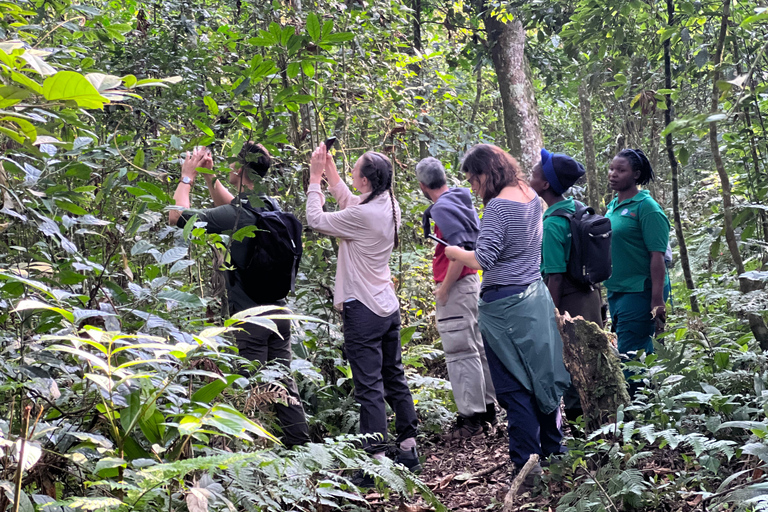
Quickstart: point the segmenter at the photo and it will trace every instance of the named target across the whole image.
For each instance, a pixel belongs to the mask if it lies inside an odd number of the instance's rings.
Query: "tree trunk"
[[[474,124],[476,119],[477,114],[479,109],[482,95],[482,77],[483,67],[482,61],[478,63],[476,73],[476,96],[473,104],[471,116],[470,120],[470,124]]]
[[[725,236],[727,244],[737,270],[738,275],[744,273],[744,265],[739,250],[733,226],[732,202],[730,181],[719,150],[717,126],[717,122],[710,122],[709,135],[711,151],[721,183],[722,191]],[[723,5],[723,15],[713,63],[715,67],[711,103],[711,113],[714,114],[718,112],[720,92],[717,83],[720,79],[720,68],[728,25],[728,20],[730,13],[730,0],[724,0]]]
[[[511,22],[503,23],[492,15],[492,10],[488,9],[483,14],[483,21],[488,32],[491,55],[497,75],[502,103],[507,144],[512,153],[519,161],[524,172],[528,172],[540,159],[540,150],[543,146],[530,69],[524,53],[525,45],[525,30],[518,16]]]
[[[674,225],[679,247],[680,259],[686,285],[691,292],[689,297],[691,309],[695,314],[700,312],[697,298],[694,293],[695,285],[690,266],[690,262],[681,219],[679,199],[679,169],[678,162],[674,154],[672,133],[667,133],[666,138],[666,150],[671,169],[672,181],[672,196]],[[665,88],[671,91],[672,87],[670,48],[670,42],[669,38],[663,42],[664,54]],[[672,121],[673,103],[670,94],[666,95],[665,127],[669,126]],[[675,22],[674,17],[675,8],[673,0],[667,0],[668,26],[673,26]]]
[[[607,333],[596,324],[585,320],[581,317],[572,318],[566,312],[566,316],[557,314],[557,321],[563,344],[563,358],[565,365],[578,392],[588,431],[595,430],[605,423],[615,420],[614,416],[619,406],[630,404],[630,398],[618,354]]]
[[[600,208],[600,199],[594,143],[590,98],[586,82],[584,81],[579,85],[578,90],[579,103],[586,169],[588,199],[589,205],[596,209]]]
[[[412,0],[413,20],[412,29],[413,27],[413,42],[414,54],[420,56],[422,53],[422,44],[421,27],[422,21],[421,17],[422,11],[422,0]],[[419,87],[424,87],[421,62],[417,62],[408,67],[416,74]],[[427,141],[419,140],[419,158],[423,159],[429,156]],[[416,102],[417,106],[421,107],[423,101],[417,98]]]

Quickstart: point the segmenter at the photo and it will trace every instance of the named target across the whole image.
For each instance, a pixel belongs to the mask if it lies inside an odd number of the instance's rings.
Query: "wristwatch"
[[[182,183],[187,184],[191,186],[193,184],[193,180],[188,176],[182,176],[181,180],[179,181]]]

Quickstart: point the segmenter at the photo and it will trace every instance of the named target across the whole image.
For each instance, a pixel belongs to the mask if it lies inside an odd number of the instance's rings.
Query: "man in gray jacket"
[[[440,334],[455,402],[459,413],[457,425],[442,438],[446,441],[465,439],[482,434],[486,424],[495,425],[496,419],[494,390],[478,324],[478,299],[480,281],[476,271],[446,258],[444,245],[437,244],[433,261],[433,271],[435,283],[437,329]],[[473,204],[470,191],[465,188],[448,188],[444,166],[436,159],[428,156],[416,165],[416,174],[422,193],[434,203],[424,212],[423,223],[425,236],[430,234],[432,220],[435,224],[435,235],[451,245],[458,245],[472,251],[479,232],[479,219]]]

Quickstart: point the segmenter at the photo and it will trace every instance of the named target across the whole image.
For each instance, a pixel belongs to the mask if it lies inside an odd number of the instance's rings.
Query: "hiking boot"
[[[478,414],[480,422],[485,433],[494,430],[498,424],[498,420],[494,403],[486,404],[486,412]]]
[[[408,468],[410,472],[418,474],[422,471],[422,466],[421,466],[418,453],[415,447],[405,450],[398,447],[393,462],[401,464]]]
[[[475,415],[472,417],[466,417],[459,415],[456,425],[450,431],[442,436],[443,442],[450,443],[456,441],[469,439],[483,434],[483,428],[482,423],[478,422],[476,418],[479,415]]]
[[[518,495],[533,491],[540,482],[543,471],[541,466],[538,462],[528,474],[518,489],[517,494]],[[522,468],[522,466],[514,469],[511,476],[510,483],[514,481]]]
[[[366,489],[375,487],[375,481],[373,476],[367,473],[360,469],[355,474],[350,480],[352,484],[361,489]]]

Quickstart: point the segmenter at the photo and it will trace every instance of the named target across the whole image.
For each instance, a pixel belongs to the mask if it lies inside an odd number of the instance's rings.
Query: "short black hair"
[[[263,178],[267,174],[272,162],[271,156],[265,147],[261,144],[254,143],[253,141],[247,141],[238,154],[238,160],[242,165],[244,170],[254,173]]]
[[[628,148],[619,152],[616,156],[626,159],[634,172],[640,172],[640,175],[636,181],[637,184],[644,185],[655,180],[655,174],[648,158],[641,149],[632,149]]]

